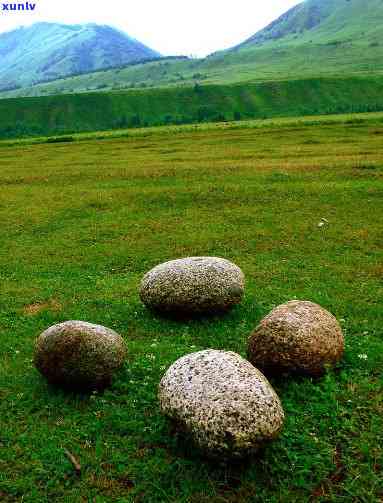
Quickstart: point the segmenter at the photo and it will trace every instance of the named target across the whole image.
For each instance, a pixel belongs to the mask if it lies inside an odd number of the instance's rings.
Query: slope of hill
[[[105,130],[169,124],[181,124],[246,119],[354,112],[383,111],[383,77],[360,77],[295,80],[228,85],[208,85],[204,86],[163,88],[102,93],[95,93],[0,100],[0,138],[15,138],[25,136],[43,136],[90,131]]]
[[[1,97],[13,97],[85,92],[100,90],[116,90],[135,87],[180,86],[189,86],[195,83],[217,84],[303,78],[323,76],[374,74],[383,72],[383,0],[306,0],[243,43],[230,50],[217,53],[203,60],[160,61],[76,76],[30,87],[26,87],[2,93]]]
[[[313,74],[336,69],[351,72],[365,69],[364,63],[368,62],[371,69],[382,70],[383,4],[382,0],[305,0],[304,2],[291,9],[268,26],[232,49],[213,55],[210,61],[212,65],[253,63],[255,73],[258,63],[263,60],[264,54],[272,63],[280,54],[282,64],[290,65],[290,70],[299,74],[303,66],[309,65]]]
[[[234,50],[243,49],[273,43],[279,45],[330,44],[350,42],[355,43],[379,43],[383,32],[383,2],[379,0],[307,0],[291,9],[279,18],[241,44],[235,47]]]
[[[265,28],[258,32],[241,44],[235,47],[235,49],[251,45],[259,45],[272,40],[279,40],[291,35],[301,34],[306,31],[310,31],[319,26],[329,17],[334,10],[336,0],[306,0],[306,1],[292,8]]]
[[[27,28],[23,27],[0,35],[0,88],[10,88],[50,80],[77,73],[91,72],[99,69],[119,66],[142,60],[157,58],[159,54],[136,40],[113,28],[94,24],[80,25],[66,25],[51,23],[38,23]]]
[[[214,54],[204,62],[202,71],[210,75],[230,75],[238,80],[247,80],[265,78],[292,78],[310,75],[314,76],[330,74],[343,76],[358,73],[378,73],[383,71],[383,0],[305,0],[265,28],[234,48]]]

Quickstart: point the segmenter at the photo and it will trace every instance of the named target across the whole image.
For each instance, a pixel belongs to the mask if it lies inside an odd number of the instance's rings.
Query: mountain
[[[383,74],[383,0],[306,0],[287,12],[268,26],[234,48],[216,53],[204,59],[164,59],[113,69],[83,74],[32,86],[28,85],[12,91],[1,92],[0,98],[88,92],[93,91],[118,91],[127,89],[166,86],[182,87],[206,84],[228,84],[242,82],[278,81],[325,77],[370,76]],[[2,62],[0,57],[0,70]]]
[[[235,50],[258,46],[264,46],[272,42],[282,45],[298,45],[308,43],[334,43],[364,41],[372,39],[378,42],[383,33],[383,0],[306,0],[288,11],[265,28],[234,48]]]
[[[67,25],[52,23],[37,23],[29,27],[22,27],[12,31],[0,34],[0,89],[31,85],[48,80],[52,80],[70,75],[95,71],[100,69],[120,66],[139,61],[158,58],[160,54],[122,32],[108,26],[92,24],[80,25]]]
[[[214,83],[219,79],[242,81],[294,79],[310,77],[378,74],[383,71],[383,0],[306,0],[288,11],[269,25],[235,47],[212,55],[201,65],[200,72],[214,77]]]

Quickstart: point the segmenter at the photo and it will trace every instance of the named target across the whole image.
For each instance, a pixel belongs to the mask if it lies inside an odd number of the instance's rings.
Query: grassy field
[[[383,110],[383,76],[371,76],[369,77],[319,78],[281,81],[252,84],[218,85],[126,91],[103,93],[95,93],[0,100],[0,139],[46,135],[69,134],[87,131],[94,131],[171,124],[185,124],[218,121],[257,119],[288,116],[293,117],[311,114],[329,114],[351,112],[374,112]]]
[[[171,128],[103,139],[89,138],[62,144],[3,143],[0,159],[0,224],[0,500],[4,502],[121,502],[175,503],[380,502],[383,496],[381,451],[383,424],[382,383],[383,346],[382,333],[383,151],[383,123],[380,115],[342,119],[314,119],[221,126]],[[280,438],[257,457],[239,465],[210,464],[176,437],[158,411],[156,387],[167,366],[184,354],[206,348],[221,348],[245,354],[247,338],[255,325],[273,306],[294,298],[312,300],[331,310],[341,322],[346,336],[346,354],[340,366],[321,380],[304,379],[272,380],[286,411],[286,426]],[[234,260],[247,275],[247,292],[243,303],[226,316],[183,323],[158,318],[143,308],[136,291],[143,273],[161,261],[189,255],[215,255]],[[64,393],[48,386],[32,366],[34,338],[49,325],[69,319],[81,319],[115,328],[125,337],[129,351],[128,361],[108,391],[90,396]],[[73,452],[83,467],[77,476],[63,449]],[[330,223],[318,227],[323,217]]]

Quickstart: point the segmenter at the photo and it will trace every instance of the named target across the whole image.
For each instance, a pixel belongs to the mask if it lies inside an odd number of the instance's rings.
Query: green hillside
[[[302,45],[307,43],[318,44],[350,42],[366,44],[374,41],[379,43],[383,34],[383,4],[381,0],[307,0],[291,9],[264,29],[260,31],[232,50],[242,50],[252,48],[256,46],[277,45]]]
[[[282,78],[309,75],[349,75],[359,73],[378,73],[383,71],[383,2],[379,0],[306,0],[243,43],[231,50],[218,53],[207,59],[203,64],[204,71],[212,77],[216,79],[226,71],[232,79],[236,74],[238,80],[244,80],[272,78]]]
[[[167,124],[180,124],[187,123],[305,115],[329,113],[374,111],[383,110],[383,77],[358,78],[358,77],[342,79],[314,79],[272,82],[253,84],[217,85],[127,91],[123,92],[78,94],[35,98],[27,98],[0,100],[0,138],[46,135]]]
[[[266,28],[232,50],[220,52],[202,60],[160,61],[62,79],[32,87],[26,87],[1,94],[2,97],[32,96],[134,88],[166,86],[190,86],[196,82],[208,84],[226,84],[238,82],[256,82],[270,80],[293,79],[323,76],[355,75],[383,73],[383,2],[379,0],[306,0]]]
[[[10,89],[78,73],[90,72],[102,68],[114,67],[146,59],[159,57],[158,53],[123,33],[108,26],[100,26],[95,24],[79,25],[66,25],[54,23],[37,23],[28,28],[23,27],[0,35],[0,89]]]
[[[308,114],[382,110],[383,48],[383,0],[306,0],[242,44],[228,51],[217,53],[203,60],[167,59],[74,76],[2,93],[0,103],[0,137],[9,137],[66,133],[176,123],[186,123]],[[22,96],[37,97],[25,101]],[[6,98],[18,98],[13,101]]]
[[[254,51],[250,50],[220,55],[202,62],[194,60],[168,60],[130,66],[122,69],[117,69],[77,76],[31,87],[0,93],[0,98],[31,96],[44,96],[60,94],[97,92],[164,87],[190,87],[197,83],[210,85],[231,84],[238,82],[249,83],[304,78],[329,77],[366,75],[370,76],[383,74],[383,44],[373,47],[337,45],[318,45],[314,47],[305,45],[295,48],[293,52],[285,48],[275,49],[256,49],[256,71],[254,64]]]

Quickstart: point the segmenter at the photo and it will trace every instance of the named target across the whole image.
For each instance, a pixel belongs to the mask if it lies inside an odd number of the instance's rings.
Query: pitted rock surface
[[[52,384],[79,391],[103,388],[110,384],[114,372],[122,366],[126,355],[126,349],[124,341],[121,336],[109,328],[80,321],[68,321],[50,327],[39,336],[36,341],[34,362],[37,369]]]
[[[211,314],[228,310],[234,305],[240,303],[243,296],[245,283],[244,275],[240,268],[226,259],[214,257],[191,257],[170,261],[157,266],[146,274],[141,283],[140,294],[141,299],[146,306],[156,311],[171,314]]]
[[[162,379],[159,386],[159,399],[162,412],[176,423],[181,431],[189,432],[196,445],[209,457],[228,459],[242,458],[255,452],[268,441],[277,437],[283,426],[284,412],[278,396],[262,373],[236,353],[214,350],[207,350],[183,356],[171,366]]]
[[[267,374],[289,372],[306,374],[314,376],[319,376],[323,374],[327,365],[333,365],[341,359],[344,351],[344,339],[341,327],[336,319],[331,313],[314,303],[307,301],[291,301],[276,308],[262,320],[249,339],[248,348],[248,360]]]

